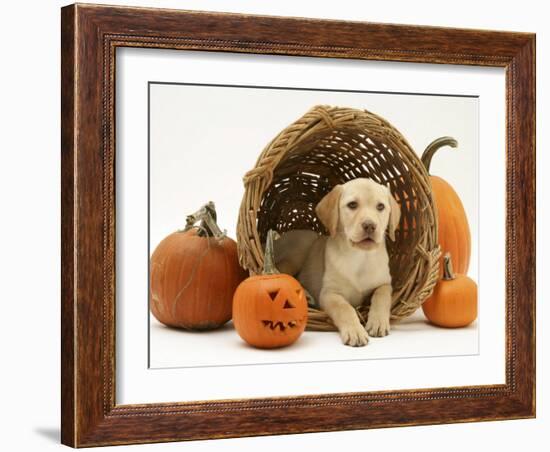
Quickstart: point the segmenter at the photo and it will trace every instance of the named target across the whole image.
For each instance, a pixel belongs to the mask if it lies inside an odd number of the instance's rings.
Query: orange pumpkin
[[[451,254],[453,267],[459,274],[467,274],[470,260],[471,244],[471,236],[468,222],[464,207],[459,197],[450,184],[440,177],[431,175],[430,176],[434,201],[437,212],[438,222],[438,242],[441,248],[443,254],[447,252]],[[427,147],[422,156],[422,162],[429,173],[432,158],[434,154],[439,148],[447,145],[453,147],[457,147],[458,143],[455,139],[448,137],[443,137],[434,141]],[[442,275],[443,269],[440,270]]]
[[[475,282],[467,276],[462,274],[454,274],[452,268],[451,257],[448,252],[443,258],[444,266],[444,272],[443,277],[436,285],[432,296],[421,305],[424,313],[430,322],[438,326],[454,328],[467,326],[477,318],[477,286]]]
[[[247,275],[238,262],[236,243],[223,234],[215,222],[215,212],[213,203],[209,203],[196,213],[188,217],[188,223],[185,230],[174,232],[161,241],[150,258],[150,308],[155,318],[165,325],[193,330],[207,330],[219,327],[231,319],[233,294],[237,286]],[[194,223],[200,219],[204,223],[199,227],[194,227]]]
[[[263,274],[250,277],[241,283],[234,294],[233,303],[233,323],[240,337],[250,345],[261,348],[276,348],[286,346],[295,342],[303,332],[306,326],[308,309],[304,290],[298,281],[290,275],[278,273],[273,264],[272,252],[273,231],[269,231],[266,246]]]

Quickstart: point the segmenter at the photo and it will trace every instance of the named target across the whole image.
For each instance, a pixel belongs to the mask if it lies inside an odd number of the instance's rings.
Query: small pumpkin
[[[239,266],[236,243],[222,232],[216,223],[216,214],[214,204],[209,202],[194,214],[187,217],[187,224],[184,230],[175,232],[163,239],[152,254],[150,261],[150,308],[155,318],[165,325],[192,330],[208,330],[218,328],[231,319],[233,293],[240,282],[246,278],[247,273]],[[195,227],[197,221],[201,221],[201,226]]]
[[[471,236],[468,221],[464,207],[459,196],[450,184],[440,177],[432,175],[430,177],[434,201],[437,212],[438,224],[438,242],[444,255],[447,251],[451,254],[453,267],[459,274],[467,274],[469,266],[471,249]],[[421,160],[429,173],[432,158],[436,151],[443,146],[457,147],[459,143],[452,137],[442,137],[435,140],[427,147],[422,155]]]
[[[306,328],[308,310],[306,298],[303,287],[296,279],[289,275],[279,273],[273,263],[273,240],[276,233],[270,230],[267,237],[264,261],[264,270],[262,274],[249,277],[238,286],[233,298],[233,321],[235,328],[242,339],[252,346],[260,348],[276,348],[293,344],[300,336]]]
[[[422,308],[425,315],[432,323],[439,326],[453,328],[466,326],[473,322],[477,317],[477,285],[472,279],[463,274],[455,274],[453,271],[450,253],[446,253],[443,258],[443,264],[444,272],[443,277],[436,285],[432,296],[422,304]]]

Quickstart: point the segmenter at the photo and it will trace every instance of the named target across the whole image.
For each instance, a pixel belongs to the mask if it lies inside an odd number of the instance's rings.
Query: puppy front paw
[[[390,321],[389,316],[382,314],[373,313],[369,313],[368,319],[366,325],[366,330],[370,336],[375,337],[382,337],[388,335],[390,331]]]
[[[368,341],[368,336],[367,332],[363,326],[359,323],[356,325],[349,325],[344,327],[340,329],[340,334],[343,344],[354,347],[361,347],[367,345]]]

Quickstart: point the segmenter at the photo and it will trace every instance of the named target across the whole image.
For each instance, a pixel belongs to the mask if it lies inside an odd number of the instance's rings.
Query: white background
[[[2,50],[2,149],[4,158],[0,180],[3,205],[2,226],[3,247],[2,272],[4,309],[2,335],[3,369],[0,397],[2,404],[2,448],[8,450],[58,450],[59,398],[59,245],[59,7],[64,3],[29,1],[24,3],[14,2],[3,5]],[[176,450],[210,451],[215,450],[263,451],[297,450],[308,447],[322,450],[356,448],[406,449],[413,451],[460,451],[486,447],[499,451],[544,450],[542,439],[550,426],[548,410],[548,392],[542,380],[547,377],[548,355],[542,352],[550,344],[541,323],[549,315],[542,296],[548,287],[543,277],[548,268],[539,258],[538,311],[538,417],[532,420],[436,426],[210,441],[189,443],[120,447],[114,450]],[[538,128],[538,149],[548,149],[549,133],[542,125],[548,123],[550,67],[546,55],[550,54],[550,34],[543,2],[524,0],[519,8],[517,2],[492,2],[466,1],[446,4],[443,9],[438,1],[365,3],[343,0],[336,2],[311,2],[282,1],[276,2],[205,0],[201,1],[157,1],[154,6],[375,21],[515,30],[537,32]],[[539,177],[538,200],[550,196],[548,178]],[[546,212],[539,208],[538,231],[544,231],[550,226]],[[539,233],[539,257],[548,245],[547,234]],[[544,169],[549,164],[547,153],[539,152],[538,167]],[[119,1],[120,4],[153,5],[152,1]]]
[[[123,117],[131,107],[140,108],[143,104],[136,99],[145,96],[144,79],[162,75],[173,81],[199,81],[204,84],[206,73],[219,82],[246,84],[258,78],[274,87],[291,85],[321,90],[300,90],[152,84],[150,88],[150,226],[151,252],[165,236],[184,226],[185,216],[209,200],[215,200],[219,226],[227,230],[228,236],[235,239],[238,213],[244,191],[242,176],[253,167],[263,148],[283,129],[299,118],[315,105],[327,105],[366,109],[383,117],[402,133],[419,157],[430,141],[448,134],[459,141],[457,150],[447,147],[439,150],[432,162],[431,173],[447,180],[457,192],[463,202],[472,233],[472,255],[470,273],[477,280],[478,185],[478,117],[479,99],[474,97],[434,96],[360,92],[326,91],[322,89],[375,89],[384,86],[396,91],[417,89],[421,86],[431,93],[440,93],[439,82],[449,88],[444,93],[479,95],[484,86],[499,88],[504,82],[504,70],[492,68],[485,71],[464,67],[448,70],[448,66],[412,64],[406,65],[407,72],[395,72],[403,69],[403,64],[355,61],[342,65],[342,60],[297,58],[262,55],[222,55],[204,52],[199,54],[137,49],[123,49],[117,56],[117,66],[127,78],[138,77],[138,90],[128,90],[117,105]],[[132,140],[127,159],[137,154],[146,159],[146,141],[137,149],[132,145],[140,143],[143,134],[139,133],[140,141]],[[485,112],[492,106],[486,97],[480,101]],[[128,133],[136,135],[136,128],[128,124]]]

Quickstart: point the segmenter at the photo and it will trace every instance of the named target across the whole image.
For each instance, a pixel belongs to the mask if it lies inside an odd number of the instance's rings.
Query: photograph
[[[149,332],[149,367],[154,368],[271,364],[278,363],[474,355],[479,351],[477,311],[478,253],[479,96],[378,92],[263,86],[211,85],[149,81],[148,108]]]

